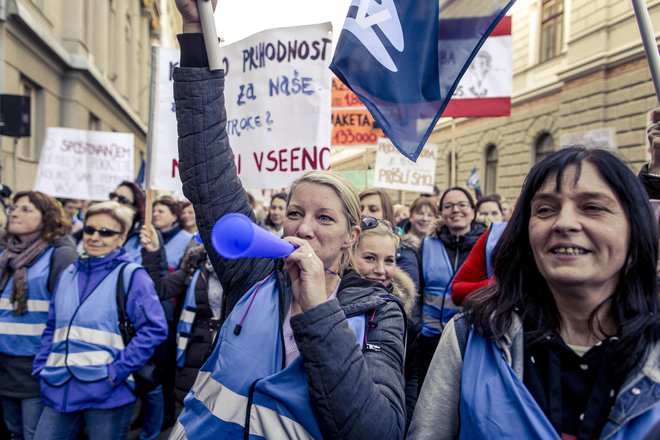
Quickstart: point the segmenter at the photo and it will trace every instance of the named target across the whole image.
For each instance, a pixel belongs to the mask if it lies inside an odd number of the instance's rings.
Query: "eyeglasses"
[[[467,202],[463,201],[462,202],[454,203],[445,203],[441,206],[442,210],[451,211],[457,206],[460,210],[464,210],[472,206]]]
[[[134,202],[131,201],[127,198],[114,192],[110,192],[112,193],[109,193],[109,199],[112,200],[116,199],[120,204],[125,205],[133,206]]]
[[[95,234],[94,233],[98,232],[99,236],[105,238],[113,237],[113,236],[122,234],[120,233],[122,232],[107,229],[105,228],[97,229],[90,226],[85,226],[83,229],[83,234],[91,236]]]
[[[29,207],[24,205],[19,207],[18,207],[11,205],[7,207],[6,211],[9,215],[16,211],[22,214],[29,214],[35,212],[35,210],[30,208]]]
[[[388,230],[390,232],[394,233],[394,229],[392,224],[388,220],[376,218],[377,217],[366,216],[368,217],[362,217],[360,226],[363,231],[371,229],[377,227],[378,223],[382,223]]]

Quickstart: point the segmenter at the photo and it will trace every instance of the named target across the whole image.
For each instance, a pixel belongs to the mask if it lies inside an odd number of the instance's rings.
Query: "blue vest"
[[[254,286],[237,304],[221,328],[214,351],[200,371],[190,392],[184,401],[185,407],[169,439],[243,439],[246,426],[246,414],[249,414],[248,430],[250,439],[322,439],[321,433],[313,412],[310,400],[305,369],[300,355],[288,366],[283,368],[285,354],[282,342],[282,330],[279,320],[279,294],[275,278],[271,275]],[[360,345],[364,343],[366,317],[362,314],[347,319]],[[237,336],[234,329],[242,320],[242,329]]]
[[[34,356],[39,352],[41,336],[47,322],[51,293],[48,289],[48,281],[50,273],[50,260],[55,248],[49,247],[42,254],[33,265],[27,268],[27,313],[20,315],[14,315],[14,305],[11,301],[11,297],[13,282],[13,276],[9,278],[0,296],[0,353],[15,356]]]
[[[166,251],[168,267],[172,270],[178,270],[180,262],[184,254],[186,247],[193,237],[194,235],[182,229],[164,245]]]
[[[492,342],[487,340],[472,330],[469,335],[463,361],[460,396],[460,440],[499,439],[529,439],[533,438],[553,440],[561,440],[559,435],[520,379],[503,358],[501,350]],[[633,418],[608,439],[614,440],[641,439],[660,421],[660,405],[655,405]]]
[[[140,244],[139,234],[134,234],[127,239],[123,246],[127,253],[136,264],[142,264],[142,257],[141,253],[142,247],[141,242]]]
[[[78,287],[78,273],[75,265],[71,265],[62,273],[55,296],[55,325],[50,353],[40,376],[44,381],[53,386],[61,386],[73,377],[82,382],[92,382],[108,378],[108,367],[125,347],[118,324],[117,289],[118,274],[122,265],[119,265],[107,275],[91,293],[80,303]],[[134,263],[127,263],[123,276],[125,288],[132,276],[133,271],[141,266]],[[131,375],[127,380],[129,387],[134,387],[133,379]]]
[[[492,224],[488,233],[485,251],[488,279],[492,277],[493,273],[493,269],[492,265],[493,261],[493,253],[496,246],[500,238],[507,226],[509,222],[498,222]]]
[[[422,257],[424,281],[423,304],[423,319],[421,332],[425,336],[432,337],[441,334],[443,326],[460,310],[459,306],[455,305],[451,299],[450,284],[453,279],[454,274],[452,266],[445,248],[441,240],[431,237],[425,237],[423,245],[423,253]]]
[[[181,368],[185,366],[186,353],[192,332],[192,330],[195,320],[197,309],[195,294],[195,287],[201,273],[198,268],[194,274],[190,283],[187,289],[184,303],[177,327],[177,337],[176,341],[177,345],[176,359],[177,367]]]

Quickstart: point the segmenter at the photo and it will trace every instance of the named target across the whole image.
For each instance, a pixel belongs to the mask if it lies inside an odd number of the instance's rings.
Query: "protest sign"
[[[599,128],[601,129],[588,130],[586,131],[564,134],[560,136],[560,147],[563,148],[576,145],[581,145],[589,149],[594,148],[602,148],[612,150],[617,150],[616,129],[612,128]]]
[[[378,140],[374,177],[374,186],[380,188],[421,192],[432,192],[435,181],[437,148],[435,144],[427,144],[422,151],[416,163],[401,155],[393,143],[384,138]]]
[[[251,189],[266,189],[286,187],[296,178],[309,170],[330,168],[330,123],[331,80],[328,68],[331,52],[330,23],[274,29],[258,33],[238,42],[219,48],[225,73],[225,104],[227,112],[227,132],[234,155],[234,160],[244,187]],[[176,135],[167,132],[154,141],[151,157],[160,158],[152,165],[153,189],[169,189],[157,179],[178,179],[178,166],[176,150]],[[173,100],[164,96],[159,100],[156,130],[176,128]],[[162,54],[159,82],[171,88],[171,76],[162,72],[164,68],[174,69],[178,55],[173,59]]]
[[[332,77],[332,129],[331,142],[333,147],[375,147],[377,143],[377,139],[384,136],[382,130],[378,127],[370,113],[355,94],[344,84],[336,77]]]
[[[181,183],[178,171],[178,150],[177,141],[178,137],[173,92],[173,69],[179,65],[180,53],[179,49],[161,48],[153,48],[152,62],[156,68],[152,70],[152,88],[149,139],[149,174],[146,188],[165,191],[181,192]]]
[[[132,181],[134,176],[134,137],[132,133],[105,132],[51,127],[47,131],[41,154],[34,189],[55,197],[72,198],[86,200],[106,200],[109,193],[123,180]]]

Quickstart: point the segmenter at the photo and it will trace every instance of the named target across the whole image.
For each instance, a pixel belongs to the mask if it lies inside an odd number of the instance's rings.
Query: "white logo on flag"
[[[378,37],[373,26],[378,26],[391,45],[401,53],[404,49],[404,38],[401,23],[393,0],[381,0],[381,5],[375,0],[352,0],[352,6],[358,6],[356,18],[348,17],[343,28],[355,35],[374,58],[390,71],[397,73],[398,69],[388,52],[383,41]]]

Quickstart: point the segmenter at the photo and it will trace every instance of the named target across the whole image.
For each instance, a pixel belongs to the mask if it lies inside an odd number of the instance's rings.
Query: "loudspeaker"
[[[4,122],[0,126],[0,134],[12,137],[30,137],[30,97],[19,95],[6,95],[4,94],[0,96],[0,121]]]

